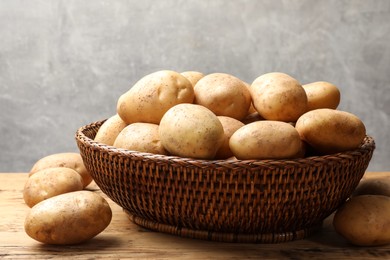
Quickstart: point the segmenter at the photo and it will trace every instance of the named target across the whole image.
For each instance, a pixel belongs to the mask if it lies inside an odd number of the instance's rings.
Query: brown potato
[[[192,104],[179,104],[168,110],[161,120],[159,130],[160,139],[164,147],[170,154],[185,157],[204,159],[213,159],[217,151],[222,144],[225,136],[222,124],[215,114],[207,108],[200,105]]]
[[[209,109],[218,116],[226,116],[241,120],[247,116],[251,103],[250,93],[243,81],[231,75],[223,73],[212,73],[214,74],[209,74],[200,79],[194,87],[195,97],[194,103],[201,105]]]
[[[363,141],[366,135],[366,129],[362,121],[356,116],[348,112],[323,108],[325,109],[318,109],[310,111],[301,116],[296,123],[295,127],[303,140],[320,153],[324,154],[328,154],[345,151],[358,148]]]
[[[167,152],[162,145],[160,139],[158,132],[159,125],[148,123],[133,123],[124,128],[119,134],[116,139],[114,143],[114,147],[135,151],[152,153],[157,154],[161,154],[165,155]]]
[[[308,111],[321,108],[325,108],[336,109],[340,102],[340,91],[338,87],[328,82],[323,81],[315,82],[303,85],[303,87],[307,95],[308,101]]]
[[[32,207],[25,220],[24,227],[26,233],[32,238],[42,243],[62,245],[75,244],[84,242],[94,237],[100,233],[110,224],[112,216],[112,212],[110,207],[106,200],[101,196],[94,192],[83,190],[62,194],[45,200]]]
[[[204,74],[200,72],[194,71],[187,71],[180,73],[189,80],[194,87],[198,81],[205,76],[204,75]]]
[[[116,115],[112,116],[105,121],[100,127],[94,139],[95,141],[106,144],[111,146],[113,145],[115,140],[118,135],[127,125],[120,117],[117,113]]]
[[[303,114],[307,111],[307,96],[305,91],[299,82],[295,79],[287,74],[277,72],[273,72],[262,75],[254,80],[250,88],[251,95],[253,104],[257,112],[264,118],[268,120],[272,120],[288,122],[294,122]]]
[[[193,103],[194,97],[194,88],[189,80],[178,72],[165,70],[152,73],[142,78],[132,87],[118,99],[117,108],[117,112],[122,119],[127,124],[141,122],[159,124],[162,117],[167,110],[177,104],[184,103]]]
[[[58,167],[64,167],[73,169],[79,173],[82,176],[83,180],[84,187],[88,186],[92,182],[92,178],[89,172],[85,167],[84,163],[79,153],[74,153],[71,152],[67,153],[60,153],[52,154],[42,158],[35,163],[30,171],[29,177],[38,171],[49,168]]]
[[[222,116],[217,116],[220,121],[223,127],[225,136],[224,141],[221,146],[218,150],[216,154],[215,159],[226,159],[233,156],[233,154],[230,148],[229,143],[230,138],[233,133],[244,125],[242,122],[230,117]]]
[[[257,121],[246,125],[238,129],[231,137],[229,142],[230,148],[236,158],[241,160],[254,159],[277,159],[294,158],[302,153],[301,149],[303,148],[302,142],[298,133],[292,125],[284,122],[264,120],[265,121]]]
[[[390,243],[390,197],[379,195],[362,195],[354,197],[348,201],[336,211],[333,221],[333,226],[337,232],[351,243],[360,246],[376,246],[385,245]]]
[[[353,196],[366,195],[382,195],[390,197],[390,176],[386,176],[388,177],[378,177],[372,178],[362,179],[359,184],[355,190],[353,194]]]
[[[23,197],[26,204],[30,207],[32,207],[36,204],[46,199],[62,194],[70,192],[82,190],[83,188],[83,182],[82,178],[80,174],[74,170],[70,168],[60,167],[54,168],[48,168],[37,172],[27,179],[24,188],[23,193]]]

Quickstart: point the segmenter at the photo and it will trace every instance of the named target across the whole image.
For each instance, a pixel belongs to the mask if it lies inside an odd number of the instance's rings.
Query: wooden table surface
[[[99,258],[108,259],[390,259],[390,245],[378,247],[359,247],[350,245],[332,229],[332,216],[324,221],[323,228],[317,233],[305,239],[276,244],[246,244],[214,242],[177,237],[172,235],[149,231],[129,221],[122,209],[106,197],[110,204],[113,212],[113,218],[107,229],[86,243],[69,246],[59,246],[42,244],[30,238],[24,231],[24,219],[29,209],[24,202],[22,196],[23,187],[28,175],[24,173],[0,173],[0,259],[46,259],[50,258],[77,259],[95,259]],[[365,178],[381,175],[386,175],[390,176],[390,172],[365,173]],[[93,182],[88,188],[101,192]]]

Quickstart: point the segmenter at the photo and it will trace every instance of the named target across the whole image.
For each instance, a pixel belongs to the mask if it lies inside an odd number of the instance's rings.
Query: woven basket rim
[[[95,141],[84,134],[84,131],[94,126],[100,127],[107,119],[96,121],[80,127],[76,132],[75,138],[91,148],[107,153],[119,156],[130,157],[134,159],[150,159],[162,162],[175,161],[181,163],[187,163],[205,166],[210,165],[230,165],[235,166],[240,165],[244,165],[248,166],[253,165],[269,165],[276,166],[281,165],[285,168],[286,164],[299,165],[311,164],[316,161],[333,160],[338,160],[346,157],[355,156],[365,152],[370,151],[375,149],[375,141],[373,137],[369,135],[366,136],[361,146],[355,149],[331,154],[310,156],[308,157],[292,159],[253,159],[249,160],[229,159],[209,160],[175,156],[173,155],[165,155],[142,152],[119,148]]]

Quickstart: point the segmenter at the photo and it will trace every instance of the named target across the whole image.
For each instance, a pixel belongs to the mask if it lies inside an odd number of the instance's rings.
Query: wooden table
[[[24,173],[0,173],[0,259],[42,259],[53,258],[94,259],[98,258],[123,259],[347,259],[390,259],[390,245],[378,247],[357,247],[349,244],[332,229],[332,216],[325,220],[322,230],[306,239],[277,244],[245,244],[213,242],[183,238],[171,235],[149,231],[129,221],[126,215],[119,206],[107,198],[112,208],[113,214],[112,222],[107,229],[91,240],[83,244],[68,246],[58,246],[42,244],[30,238],[24,231],[24,220],[29,209],[25,204],[22,197],[22,193],[25,181],[29,177]],[[379,175],[386,175],[390,176],[390,172],[377,172],[373,173],[366,173],[365,177],[367,178]],[[95,189],[100,192],[93,182],[87,189]]]

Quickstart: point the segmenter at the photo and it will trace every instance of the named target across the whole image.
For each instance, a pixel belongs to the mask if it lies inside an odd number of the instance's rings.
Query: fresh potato
[[[25,220],[24,227],[26,233],[32,238],[40,242],[48,244],[56,244],[61,245],[82,243],[94,237],[104,230],[111,223],[112,213],[111,208],[105,199],[95,192],[83,190],[63,194],[50,198],[39,203],[34,206],[27,215]]]
[[[80,174],[74,170],[70,168],[60,167],[54,168],[48,168],[37,172],[27,179],[24,188],[23,193],[23,197],[26,204],[30,207],[32,207],[36,204],[46,199],[65,193],[82,190],[83,188],[83,182],[82,178]]]
[[[159,125],[148,123],[133,123],[124,128],[119,134],[114,142],[114,146],[118,148],[122,148],[135,151],[152,153],[157,154],[167,154],[167,152],[162,145],[160,139],[158,132]]]
[[[118,135],[127,125],[121,118],[117,113],[116,115],[112,116],[105,121],[100,127],[94,139],[95,141],[106,144],[111,146],[113,145],[115,140]]]
[[[192,86],[195,86],[198,81],[205,76],[204,75],[204,74],[200,72],[194,71],[186,71],[181,73],[181,75],[182,75],[188,79],[191,82]]]
[[[258,113],[254,106],[253,105],[252,101],[251,100],[251,104],[248,110],[247,116],[248,116],[254,113]],[[251,85],[249,83],[245,82],[244,83],[247,88],[249,92],[250,91],[250,87]]]
[[[251,95],[253,104],[257,112],[264,118],[268,120],[272,120],[288,122],[294,122],[303,114],[307,111],[307,96],[305,91],[299,82],[295,79],[287,74],[277,72],[273,72],[262,75],[254,80],[250,88]]]
[[[200,105],[192,104],[179,104],[168,110],[161,120],[159,130],[160,139],[164,147],[170,154],[185,157],[204,159],[213,159],[217,151],[224,141],[224,132],[222,124],[216,115],[207,108]]]
[[[353,196],[366,195],[382,195],[390,197],[390,176],[385,176],[387,177],[378,177],[372,178],[362,179],[359,184],[355,190],[353,194]]]
[[[159,124],[162,117],[167,110],[177,104],[184,103],[193,103],[194,97],[194,88],[189,80],[178,72],[165,70],[152,73],[142,78],[132,87],[118,99],[117,108],[117,112],[122,119],[127,124],[141,122]]]
[[[318,109],[310,111],[301,116],[296,123],[295,127],[303,140],[316,150],[323,154],[329,154],[358,148],[363,141],[366,135],[366,128],[362,121],[356,116],[348,112],[325,108],[323,109]]]
[[[303,85],[305,91],[308,99],[308,111],[321,108],[325,108],[336,109],[340,102],[340,91],[337,86],[328,82],[323,81],[315,82]]]
[[[334,216],[333,223],[335,230],[352,244],[362,246],[376,246],[385,245],[390,243],[390,197],[379,195],[360,195],[352,198],[337,210]]]
[[[230,148],[236,158],[241,160],[254,159],[276,159],[295,158],[303,152],[301,150],[303,146],[299,135],[295,128],[290,124],[283,122],[266,120],[264,121],[257,121],[246,125],[238,129],[231,137],[229,142]]]
[[[225,136],[224,141],[221,146],[218,150],[216,154],[215,159],[226,159],[233,156],[233,154],[230,148],[229,143],[230,138],[233,133],[244,125],[242,122],[230,117],[222,116],[217,116],[220,121],[223,127]]]
[[[38,171],[49,168],[58,167],[64,167],[73,169],[79,173],[82,177],[84,187],[88,186],[92,182],[92,178],[89,172],[85,167],[84,163],[80,154],[78,153],[73,153],[60,153],[52,154],[42,158],[35,163],[30,171],[29,177]]]
[[[201,105],[209,109],[218,116],[226,116],[241,120],[247,116],[251,103],[250,93],[243,81],[231,75],[223,73],[212,73],[214,74],[209,74],[200,79],[194,87],[195,97],[194,103]]]
[[[258,112],[254,112],[254,113],[248,115],[241,121],[245,124],[248,124],[256,121],[265,120],[263,117],[262,118]]]

